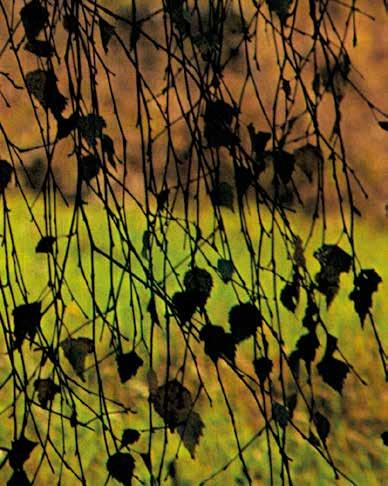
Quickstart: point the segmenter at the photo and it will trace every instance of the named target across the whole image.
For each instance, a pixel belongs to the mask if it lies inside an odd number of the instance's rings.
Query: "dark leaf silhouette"
[[[84,381],[85,361],[87,354],[93,353],[94,347],[93,341],[90,339],[85,337],[73,338],[69,337],[60,344],[64,352],[65,357],[68,359],[71,365],[78,376]]]
[[[386,121],[380,121],[378,122],[380,126],[383,130],[388,131],[388,122]]]
[[[186,291],[190,292],[197,306],[201,308],[205,306],[206,302],[210,295],[213,285],[213,281],[211,276],[208,271],[195,266],[192,270],[187,271],[184,277],[184,284]]]
[[[328,419],[323,415],[319,412],[314,413],[314,423],[316,427],[319,438],[320,438],[325,445],[326,441],[326,440],[330,431],[330,423]]]
[[[286,284],[283,288],[281,292],[280,299],[282,303],[286,308],[292,312],[295,312],[297,305],[299,301],[300,290],[299,281],[295,281]]]
[[[14,471],[11,477],[7,482],[7,486],[28,486],[32,485],[23,469],[19,470]]]
[[[251,172],[248,168],[240,166],[236,166],[235,171],[235,178],[237,194],[239,199],[241,200],[252,183],[253,181],[253,176]]]
[[[102,131],[106,126],[106,122],[102,116],[91,113],[87,115],[79,117],[77,126],[78,126],[81,136],[85,139],[89,146],[93,147],[97,144],[96,139],[99,138],[101,139],[103,135]]]
[[[103,134],[101,138],[101,142],[102,150],[105,154],[109,162],[112,166],[115,169],[116,165],[114,157],[115,156],[114,143],[111,137],[106,134]]]
[[[261,384],[268,378],[271,372],[273,367],[273,363],[272,360],[266,357],[260,357],[262,358],[255,359],[253,362],[255,372]]]
[[[93,178],[97,177],[101,166],[101,162],[98,157],[92,154],[90,154],[85,156],[80,159],[80,172],[81,178],[85,181],[89,183]]]
[[[272,414],[274,419],[282,428],[286,427],[287,423],[290,418],[290,416],[289,412],[285,406],[277,402],[273,402],[272,407]]]
[[[34,54],[39,57],[48,58],[52,56],[54,52],[54,48],[53,47],[49,41],[43,40],[34,39],[29,41],[25,44],[25,49],[33,54]]]
[[[295,159],[296,165],[301,170],[308,180],[308,181],[312,183],[314,174],[318,171],[319,164],[323,162],[323,158],[321,150],[317,147],[309,143],[295,150],[293,153]]]
[[[270,11],[275,13],[278,15],[281,20],[285,19],[288,15],[290,7],[292,3],[292,0],[266,0]]]
[[[297,395],[296,393],[292,393],[287,399],[287,407],[289,414],[291,420],[293,417],[293,415],[297,405]]]
[[[275,176],[276,174],[284,184],[286,184],[291,181],[291,180],[295,165],[295,159],[294,155],[288,152],[282,150],[278,150],[273,152],[273,159]]]
[[[363,269],[356,277],[354,281],[354,288],[348,297],[354,302],[355,309],[360,318],[362,325],[363,325],[368,312],[372,306],[372,299],[373,293],[377,291],[379,283],[383,282],[381,278],[374,269]]]
[[[57,117],[57,137],[59,140],[67,137],[77,128],[78,124],[78,117],[79,119],[78,113],[74,112],[67,118],[60,116]]]
[[[314,252],[314,256],[319,262],[322,268],[315,278],[318,290],[326,296],[327,305],[329,306],[339,289],[340,280],[339,279],[341,273],[350,271],[352,261],[352,257],[336,245],[323,244],[319,249]]]
[[[12,166],[6,160],[0,159],[0,194],[3,194],[7,186],[11,180],[11,178],[13,170]]]
[[[320,344],[315,331],[310,331],[310,332],[301,336],[296,344],[297,350],[299,357],[305,361],[307,365],[314,361],[316,353],[316,351]]]
[[[290,353],[290,355],[288,359],[288,363],[291,371],[294,377],[297,379],[299,378],[299,374],[300,368],[299,366],[301,357],[298,351],[299,350],[295,350]]]
[[[36,253],[53,253],[53,246],[56,240],[56,238],[51,236],[45,236],[41,238],[36,247],[35,250]]]
[[[197,304],[196,292],[186,291],[182,292],[176,292],[172,297],[172,302],[177,316],[181,322],[183,324],[190,320],[196,310]]]
[[[25,31],[26,37],[30,40],[34,40],[39,34],[43,30],[44,26],[48,23],[49,15],[48,10],[42,6],[40,0],[33,0],[28,3],[21,9],[20,14],[23,26]]]
[[[134,429],[129,428],[124,430],[122,434],[121,445],[122,447],[136,443],[139,439],[140,437],[140,433],[135,429]]]
[[[122,354],[118,355],[117,360],[118,370],[121,382],[124,383],[136,375],[139,368],[143,365],[143,361],[140,357],[135,351],[128,352],[130,353]]]
[[[257,176],[266,169],[265,158],[265,149],[268,142],[272,137],[271,133],[267,132],[260,131],[256,132],[252,123],[247,126],[250,137],[251,145],[252,157],[255,163],[253,167],[256,176]]]
[[[312,299],[311,295],[309,292],[307,304],[304,316],[302,322],[303,326],[307,328],[310,331],[315,331],[317,325],[319,320],[319,310],[317,306]]]
[[[207,140],[209,147],[217,147],[226,146],[226,147],[234,145],[238,142],[238,138],[232,131],[231,126],[233,119],[236,115],[236,112],[232,106],[221,100],[214,101],[208,101],[206,107],[205,116],[204,114],[205,127],[204,134]]]
[[[117,481],[125,486],[132,486],[132,479],[135,467],[135,461],[130,453],[125,453],[117,452],[109,457],[106,466],[109,474]]]
[[[213,205],[218,206],[225,207],[233,211],[234,207],[233,206],[234,199],[233,188],[229,183],[225,182],[221,182],[215,186],[210,195]]]
[[[183,443],[193,459],[195,458],[195,451],[196,447],[199,443],[200,439],[203,434],[204,425],[199,414],[195,411],[191,411],[185,423],[177,426],[177,431],[182,440]]]
[[[261,325],[262,319],[261,314],[255,305],[250,303],[243,303],[232,307],[229,313],[229,322],[232,336],[236,343],[238,343],[250,337],[255,335],[257,328]]]
[[[222,327],[208,324],[201,328],[200,337],[205,343],[205,353],[215,362],[222,357],[227,359],[232,362],[235,362],[236,345],[232,334],[226,333]]]
[[[102,18],[100,18],[99,21],[100,32],[102,45],[106,54],[108,53],[108,46],[112,37],[115,33],[115,28],[110,24]]]
[[[234,267],[232,261],[224,259],[218,259],[217,264],[217,269],[224,283],[228,283],[232,278],[234,271]]]
[[[23,468],[23,464],[28,460],[32,451],[36,447],[37,443],[30,440],[23,436],[18,439],[12,441],[12,447],[9,453],[8,457],[9,463],[13,470],[19,470]]]
[[[384,431],[381,435],[381,439],[382,439],[384,445],[387,446],[388,446],[388,431]]]
[[[26,85],[28,90],[40,103],[45,109],[50,109],[53,114],[56,118],[60,117],[62,112],[65,108],[67,102],[65,97],[59,92],[57,85],[57,79],[53,71],[47,71],[39,69],[26,74]]]
[[[341,394],[343,386],[345,380],[349,369],[348,365],[344,362],[332,357],[328,357],[323,359],[317,366],[318,371],[323,380],[330,386]]]
[[[198,444],[203,431],[204,425],[199,414],[193,410],[194,403],[190,391],[175,379],[169,381],[164,385],[158,387],[156,375],[152,372],[152,379],[149,375],[150,400],[153,405],[155,410],[162,418],[172,433],[176,429],[184,445],[194,459],[195,453],[195,449]]]
[[[309,435],[308,440],[312,445],[316,447],[320,447],[320,442],[317,436],[311,431],[310,431]]]
[[[20,347],[27,336],[28,335],[32,341],[40,325],[41,317],[41,302],[34,302],[21,305],[17,307],[13,310],[15,343],[14,344],[15,348],[20,348]]]
[[[79,29],[79,24],[78,20],[76,16],[72,14],[65,14],[63,17],[63,25],[66,30],[70,33],[75,34],[77,34]]]
[[[162,210],[168,203],[168,199],[170,192],[170,190],[168,189],[164,189],[157,194],[157,206],[158,210]]]
[[[60,392],[60,388],[52,379],[48,378],[49,379],[37,379],[34,383],[34,387],[38,394],[38,399],[43,408],[47,408],[48,403],[51,403],[55,397],[56,394]]]

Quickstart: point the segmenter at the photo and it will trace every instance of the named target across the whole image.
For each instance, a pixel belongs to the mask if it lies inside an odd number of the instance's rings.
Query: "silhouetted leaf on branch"
[[[14,347],[19,349],[27,335],[33,340],[40,325],[41,317],[41,302],[34,302],[21,305],[17,307],[13,310],[14,326],[14,334],[15,336]]]
[[[262,358],[255,359],[253,362],[255,372],[260,382],[262,385],[269,376],[271,372],[273,367],[273,363],[272,360],[266,357],[260,357]]]
[[[181,322],[183,324],[189,321],[192,317],[197,307],[196,294],[187,290],[182,292],[176,292],[172,297],[172,302],[176,313],[178,318]]]
[[[339,278],[341,273],[350,271],[352,260],[351,255],[349,255],[339,247],[336,245],[323,244],[319,249],[314,252],[314,256],[319,262],[321,266],[320,272],[316,275],[315,279],[317,283],[318,290],[326,296],[327,305],[329,306],[339,289]]]
[[[379,283],[383,282],[381,278],[374,269],[363,269],[356,277],[354,281],[354,288],[348,298],[353,301],[355,309],[360,318],[362,326],[363,325],[368,312],[372,306],[372,299],[373,293],[377,291]]]
[[[35,249],[36,254],[37,253],[53,253],[53,246],[56,240],[56,238],[51,236],[43,236],[39,241]]]
[[[213,205],[227,208],[233,211],[234,210],[233,203],[234,199],[233,188],[229,183],[225,182],[221,182],[218,184],[216,184],[210,194]]]
[[[96,144],[96,139],[99,138],[101,139],[103,135],[102,131],[106,126],[106,122],[102,116],[91,113],[87,115],[79,117],[77,126],[78,126],[81,136],[85,139],[89,146],[94,147]]]
[[[139,439],[140,437],[140,433],[135,429],[128,428],[123,431],[122,436],[121,443],[121,447],[122,447],[136,443]]]
[[[276,176],[278,176],[283,183],[286,184],[290,182],[294,171],[295,165],[295,159],[294,155],[290,153],[283,150],[277,150],[272,153],[274,166],[274,172]]]
[[[303,173],[305,175],[309,182],[312,182],[314,174],[318,172],[319,166],[323,161],[323,157],[321,151],[318,147],[309,143],[295,150],[293,153],[295,159],[296,165]]]
[[[299,281],[300,277],[297,266],[295,266],[294,269],[292,282],[287,282],[283,288],[280,295],[280,299],[282,303],[286,308],[292,312],[295,312],[297,306],[299,302],[300,294],[300,283]]]
[[[77,128],[79,116],[77,112],[73,112],[68,118],[64,118],[63,116],[58,116],[57,119],[57,138],[60,140],[65,138],[68,137],[71,133],[73,131]]]
[[[35,39],[43,29],[48,22],[49,16],[48,10],[43,6],[39,0],[33,0],[28,3],[21,9],[20,14],[23,26],[25,31],[26,37],[30,40],[35,40]]]
[[[53,71],[49,70],[47,71],[39,69],[32,72],[27,73],[25,78],[28,91],[39,101],[43,108],[50,109],[54,116],[54,117],[59,118],[63,110],[65,109],[67,101],[65,97],[59,92],[57,85],[57,79]]]
[[[216,363],[219,358],[223,357],[234,363],[236,350],[236,344],[232,334],[226,333],[222,327],[209,324],[207,324],[200,330],[200,338],[205,342],[205,353]]]
[[[253,176],[251,170],[245,167],[241,166],[235,166],[235,178],[237,194],[240,201],[242,199],[248,189],[251,185],[253,181]]]
[[[378,122],[380,126],[383,130],[388,131],[388,121],[380,121]]]
[[[14,471],[11,477],[7,482],[7,486],[31,486],[32,484],[28,478],[24,470],[22,469]]]
[[[74,370],[79,377],[84,381],[85,361],[87,354],[93,353],[94,349],[94,345],[92,340],[86,337],[72,338],[69,337],[62,342],[61,346],[64,352],[64,354],[69,361]]]
[[[210,295],[213,285],[213,281],[210,273],[206,270],[198,267],[194,267],[194,268],[186,272],[184,278],[184,284],[186,291],[190,293],[196,305],[202,309],[205,305]]]
[[[80,158],[80,173],[82,180],[88,183],[94,178],[98,175],[101,166],[101,162],[99,158],[93,154],[89,154]]]
[[[272,405],[272,413],[274,420],[278,423],[280,427],[285,428],[287,425],[288,421],[290,418],[289,412],[285,406],[277,402],[273,402]]]
[[[106,465],[108,473],[117,481],[125,486],[132,486],[132,480],[135,467],[135,461],[130,453],[124,453],[118,452],[108,457]]]
[[[317,336],[315,331],[310,331],[310,332],[301,336],[297,342],[296,346],[299,357],[305,361],[307,366],[309,366],[311,362],[315,360],[316,351],[320,344]]]
[[[134,350],[130,352],[125,354],[119,354],[117,358],[118,371],[120,377],[121,383],[124,383],[137,374],[138,369],[142,366],[144,362],[140,357]]]
[[[231,126],[233,119],[236,115],[235,109],[227,103],[221,100],[212,101],[210,99],[207,103],[204,117],[205,125],[204,134],[207,140],[209,147],[217,147],[234,145],[238,142],[238,138],[232,131]]]
[[[115,33],[115,28],[110,24],[102,18],[100,16],[99,23],[101,39],[101,40],[105,53],[107,54],[109,49],[108,46],[112,37]]]
[[[34,387],[38,394],[38,399],[43,408],[47,408],[48,403],[52,402],[56,394],[60,392],[60,387],[50,378],[46,379],[37,379],[34,383]]]
[[[25,44],[25,49],[33,54],[34,54],[39,57],[48,58],[52,56],[54,52],[54,48],[53,47],[49,41],[43,40],[34,39],[29,41]]]
[[[234,267],[232,261],[225,259],[218,259],[217,264],[217,269],[224,283],[228,283],[232,278],[234,271]]]
[[[232,336],[235,342],[238,343],[250,337],[255,335],[257,328],[261,326],[262,318],[261,314],[258,309],[254,304],[248,302],[236,305],[231,308],[229,314],[229,322]]]
[[[253,167],[256,175],[257,176],[266,169],[265,158],[265,149],[268,142],[272,137],[271,133],[267,132],[260,131],[256,132],[254,127],[252,123],[247,126],[250,137],[251,143],[252,158],[255,162]]]
[[[4,194],[4,191],[11,180],[11,177],[13,172],[13,168],[11,164],[5,160],[4,159],[0,159],[0,194]]]
[[[327,341],[325,353],[320,363],[318,363],[317,368],[320,375],[324,381],[326,383],[341,394],[344,382],[349,371],[349,368],[347,364],[337,359],[332,356],[337,348],[337,339],[328,333],[327,337]]]
[[[155,410],[172,432],[176,429],[184,445],[190,453],[193,459],[195,455],[195,449],[199,442],[200,438],[203,434],[204,425],[199,414],[193,410],[194,404],[190,391],[175,379],[168,381],[165,385],[157,386],[157,378],[153,370],[150,370],[148,377],[150,393],[149,401],[153,404]]]
[[[38,443],[31,441],[24,436],[22,436],[18,439],[12,441],[12,447],[9,453],[8,458],[10,466],[14,470],[20,470],[23,468],[23,464],[27,461],[31,453]]]
[[[388,446],[388,431],[384,431],[381,435],[381,439],[382,439],[384,445],[387,446]]]
[[[292,0],[266,0],[270,11],[276,13],[282,21],[286,19],[289,13],[289,10],[291,6],[292,2]]]
[[[317,432],[319,437],[325,445],[327,437],[330,431],[330,423],[328,419],[323,415],[319,412],[316,412],[313,417],[315,426],[316,426]]]

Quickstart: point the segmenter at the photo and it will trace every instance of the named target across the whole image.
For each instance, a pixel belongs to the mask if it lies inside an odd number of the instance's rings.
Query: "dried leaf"
[[[72,338],[69,337],[60,344],[64,352],[65,357],[68,359],[71,365],[78,376],[85,382],[83,375],[85,369],[85,363],[86,355],[93,353],[94,349],[94,345],[92,340],[86,337]]]

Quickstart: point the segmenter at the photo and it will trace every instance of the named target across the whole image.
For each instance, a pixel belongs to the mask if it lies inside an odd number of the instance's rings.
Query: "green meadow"
[[[36,440],[36,428],[40,433],[50,459],[42,455],[38,445],[24,466],[30,478],[38,467],[38,484],[46,484],[61,477],[61,484],[74,484],[74,476],[64,467],[60,467],[59,453],[65,446],[65,460],[77,470],[77,446],[81,454],[83,470],[89,484],[104,484],[107,477],[105,440],[113,450],[113,437],[104,432],[90,409],[109,414],[110,426],[118,442],[125,427],[135,428],[141,432],[140,440],[130,448],[136,462],[135,474],[139,478],[148,478],[148,471],[143,458],[152,440],[151,460],[156,471],[162,454],[166,454],[162,479],[166,477],[168,464],[175,458],[176,477],[165,484],[195,485],[217,473],[207,484],[247,484],[239,460],[230,416],[218,381],[216,368],[203,352],[203,344],[190,337],[190,348],[198,357],[197,366],[206,391],[202,389],[195,406],[205,425],[194,461],[180,442],[178,434],[164,431],[162,420],[153,412],[154,434],[149,434],[150,406],[148,400],[147,372],[152,366],[162,384],[168,367],[170,378],[185,373],[185,384],[196,397],[200,379],[175,318],[166,315],[166,309],[160,298],[156,303],[161,327],[151,325],[147,310],[150,294],[140,281],[146,277],[143,269],[149,265],[149,255],[144,250],[144,233],[147,221],[135,205],[128,204],[126,229],[114,224],[109,228],[106,215],[101,205],[91,200],[75,216],[73,230],[80,236],[69,239],[69,228],[74,214],[71,208],[57,206],[57,260],[60,266],[67,260],[62,293],[63,306],[55,312],[48,283],[58,278],[52,255],[36,253],[35,248],[41,236],[35,221],[43,223],[44,207],[39,201],[28,211],[18,198],[7,200],[9,212],[3,221],[2,282],[4,286],[6,273],[14,289],[12,298],[7,287],[3,289],[2,314],[12,329],[12,305],[23,304],[23,296],[16,283],[22,274],[29,302],[40,300],[45,311],[41,325],[42,333],[49,342],[59,343],[69,335],[94,337],[99,365],[98,378],[93,356],[86,358],[85,384],[78,378],[60,350],[59,358],[65,374],[72,379],[71,385],[84,402],[77,403],[77,418],[83,425],[74,430],[58,413],[70,418],[72,411],[69,400],[54,398],[51,412],[40,407],[36,398],[30,408],[37,422],[28,424],[26,433],[29,439]],[[370,323],[366,321],[363,329],[348,297],[353,285],[351,274],[341,276],[341,289],[329,309],[321,302],[323,316],[330,332],[337,336],[340,350],[369,386],[364,386],[353,373],[349,373],[341,396],[322,382],[317,372],[313,370],[315,401],[331,422],[328,445],[335,464],[357,484],[380,485],[385,483],[386,466],[380,434],[386,427],[386,395],[383,373]],[[197,265],[208,270],[213,278],[214,284],[207,308],[211,322],[227,328],[228,309],[237,302],[235,291],[243,298],[244,290],[239,281],[249,286],[251,270],[237,214],[225,209],[222,213],[239,279],[224,284],[216,272],[217,261],[222,255],[221,244],[216,237],[211,246],[206,242],[213,229],[213,220],[205,210],[200,219],[203,239],[196,260]],[[264,423],[256,404],[226,363],[221,363],[219,370],[236,423],[240,444],[254,484],[268,484],[271,460],[275,484],[280,484],[280,459],[274,442],[269,457],[266,433],[259,433]],[[161,219],[155,235],[164,233],[171,262],[167,263],[157,242],[151,242],[154,274],[171,296],[177,290],[190,263],[190,242],[184,239],[180,221],[165,225]],[[375,268],[383,280],[374,299],[375,322],[384,343],[387,337],[385,322],[387,312],[384,286],[388,278],[384,251],[386,240],[383,228],[373,223],[358,222],[356,246],[363,268]],[[287,427],[289,464],[296,484],[347,484],[346,478],[335,481],[332,469],[306,441],[302,441],[294,429]],[[144,364],[135,377],[123,385],[118,378],[117,365],[112,355],[111,336],[120,328],[123,351],[131,351],[133,341]],[[303,296],[295,314],[279,307],[279,324],[287,352],[291,352],[298,338],[305,332],[301,324],[305,301]],[[13,400],[11,381],[0,390],[0,438],[2,444],[10,443],[14,433],[10,404]],[[25,342],[23,352],[27,373],[35,378],[51,376],[52,366],[48,360],[38,372],[41,353]],[[251,344],[247,342],[239,346],[235,362],[248,373],[253,374]],[[292,265],[278,237],[275,248],[277,270],[286,277],[291,273]],[[332,219],[327,226],[326,241],[337,243],[347,251],[345,238],[341,238],[340,222]],[[311,270],[320,268],[311,254],[320,246],[322,235],[316,232],[306,248],[305,255]],[[272,375],[275,396],[280,397],[276,341],[267,335],[275,365]],[[263,263],[260,281],[267,299],[273,299],[272,276]],[[307,434],[308,420],[303,403],[297,403],[294,422]],[[308,230],[308,221],[298,215],[293,222],[303,242]],[[9,372],[9,359],[3,344],[0,358],[2,382]],[[115,266],[100,252],[92,252],[85,221],[87,220],[96,246],[116,261]],[[253,215],[248,221],[249,231],[255,244],[259,234],[259,223]],[[105,403],[89,390],[98,391],[98,379],[104,383]],[[6,464],[0,471],[0,481],[5,484],[12,471]],[[270,241],[263,246],[263,262],[270,261]],[[308,396],[307,377],[303,370],[299,381]],[[315,364],[323,353],[325,340],[322,338]],[[24,405],[19,396],[15,413],[20,413]],[[19,269],[10,250],[13,240]],[[16,366],[21,370],[20,356],[14,352]],[[133,250],[128,259],[127,246],[127,237]],[[140,278],[136,284],[128,277],[129,273]],[[264,216],[262,224],[270,226],[271,220]],[[202,317],[196,313],[194,321],[199,325]],[[86,285],[83,273],[87,276],[90,288]],[[151,328],[153,337],[152,350],[150,346]],[[0,461],[6,453],[0,450]],[[109,239],[115,242],[110,250]],[[292,388],[291,378],[286,386]]]

